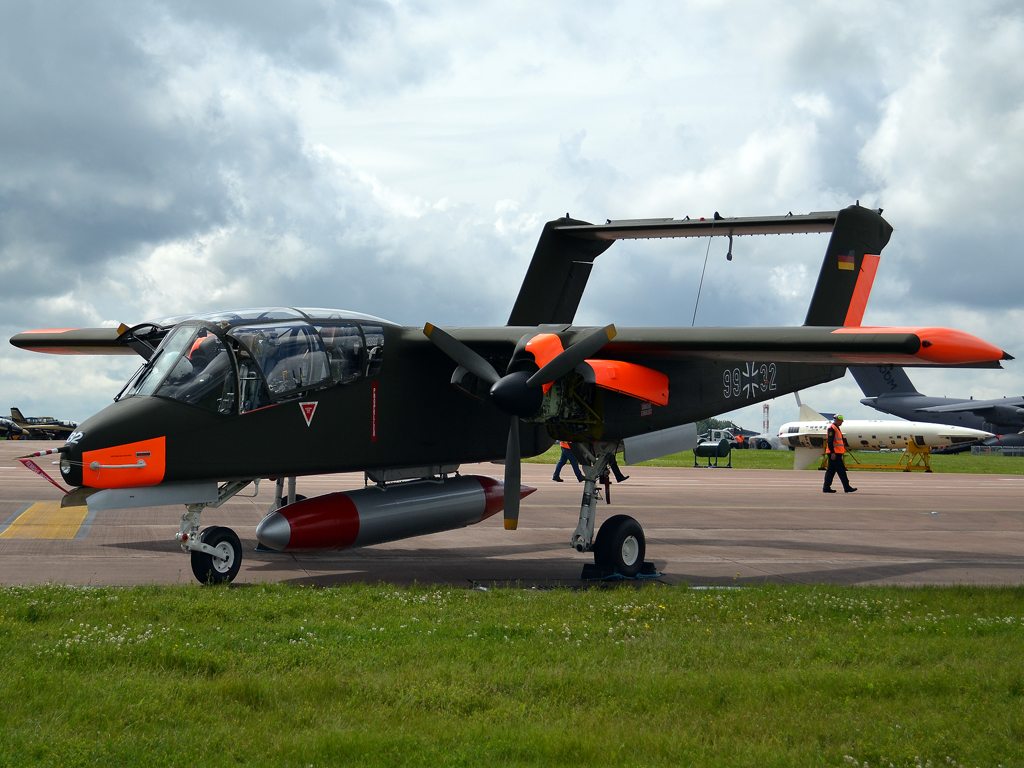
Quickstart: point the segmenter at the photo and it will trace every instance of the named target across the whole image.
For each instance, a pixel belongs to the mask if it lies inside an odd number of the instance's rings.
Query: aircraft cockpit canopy
[[[163,397],[226,415],[251,411],[319,389],[346,384],[377,375],[382,364],[386,321],[371,316],[326,309],[267,308],[163,318],[144,324],[148,328],[169,328],[148,361],[125,386],[126,396],[152,396]]]

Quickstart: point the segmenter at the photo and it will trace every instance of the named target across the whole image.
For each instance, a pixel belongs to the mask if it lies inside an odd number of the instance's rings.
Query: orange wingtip
[[[856,334],[914,334],[921,340],[921,348],[912,356],[916,359],[939,365],[957,365],[998,361],[1011,358],[1002,349],[971,334],[954,329],[935,327],[849,327],[836,329],[833,333]]]

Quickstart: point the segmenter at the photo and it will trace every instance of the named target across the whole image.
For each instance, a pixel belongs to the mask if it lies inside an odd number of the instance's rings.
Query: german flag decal
[[[855,270],[855,254],[853,250],[850,250],[845,253],[838,253],[838,268],[841,270],[848,270],[852,271]]]

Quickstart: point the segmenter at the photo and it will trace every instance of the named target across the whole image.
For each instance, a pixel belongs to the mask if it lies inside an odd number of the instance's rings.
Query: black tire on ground
[[[632,577],[639,573],[644,563],[646,547],[642,526],[633,518],[625,515],[615,515],[603,523],[597,535],[594,547],[595,563],[599,568]]]
[[[201,551],[191,551],[191,566],[196,579],[204,584],[230,583],[238,574],[242,558],[242,548],[237,535],[230,528],[214,526],[202,530],[199,537],[200,541],[229,555],[227,560],[221,560]]]

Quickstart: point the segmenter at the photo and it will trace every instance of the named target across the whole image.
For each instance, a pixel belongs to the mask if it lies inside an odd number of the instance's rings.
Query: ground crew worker
[[[844,461],[844,456],[846,449],[846,444],[841,432],[841,425],[844,417],[840,414],[836,414],[827,428],[826,433],[828,460],[827,468],[824,480],[823,493],[835,493],[831,486],[834,477],[838,475],[846,493],[854,492],[858,489],[851,486],[848,479]]]
[[[561,455],[556,465],[553,476],[554,482],[564,482],[560,477],[560,472],[567,460],[570,462],[578,481],[582,482],[584,477],[580,470],[578,463],[573,453],[569,442],[560,441]]]

